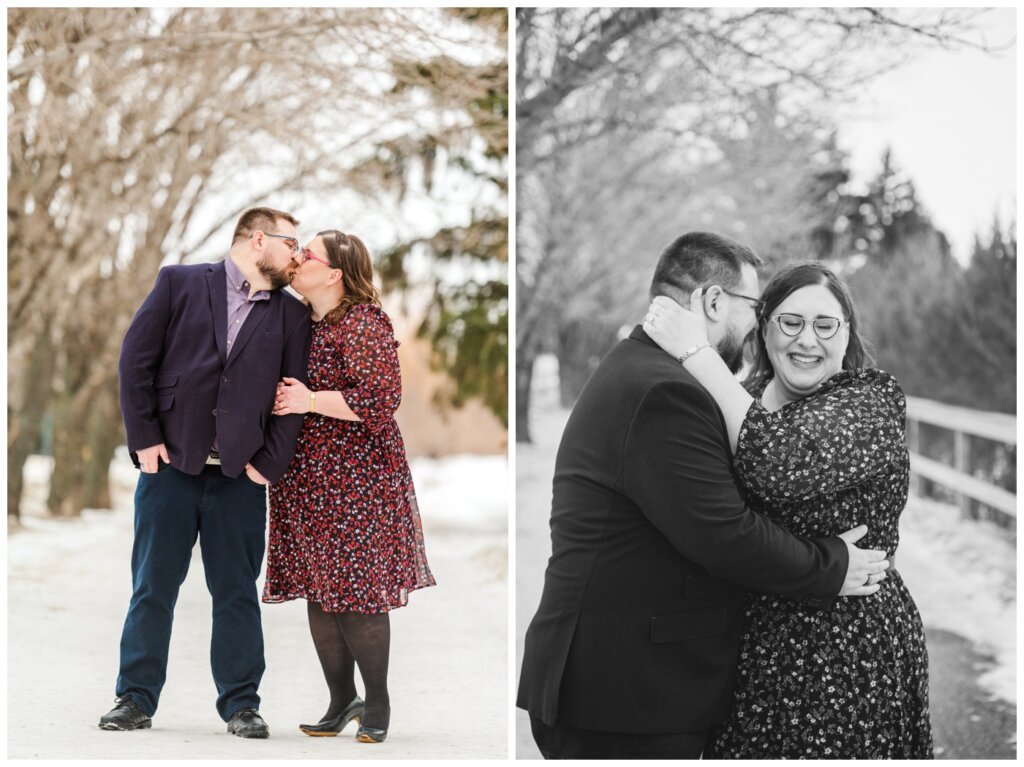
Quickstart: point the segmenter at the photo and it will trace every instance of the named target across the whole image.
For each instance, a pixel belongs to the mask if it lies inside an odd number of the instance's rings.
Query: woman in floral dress
[[[426,560],[415,492],[400,432],[393,416],[401,400],[401,378],[393,329],[373,285],[371,260],[365,245],[356,237],[332,229],[318,234],[303,251],[291,286],[311,304],[313,325],[307,385],[287,377],[278,387],[275,414],[306,413],[304,427],[288,472],[270,488],[270,527],[264,603],[305,598],[311,635],[330,691],[330,706],[318,724],[299,726],[308,735],[336,735],[354,718],[360,722],[356,740],[381,743],[387,735],[390,713],[387,680],[390,634],[389,611],[406,604],[411,591],[435,584]],[[356,695],[354,671],[358,665],[365,688],[365,702]]]
[[[710,347],[688,358],[684,364],[720,405],[730,434],[737,472],[752,507],[802,536],[832,535],[865,523],[870,530],[860,544],[895,554],[898,544],[898,521],[908,495],[909,463],[904,434],[905,398],[895,378],[883,371],[864,367],[867,356],[857,330],[857,321],[849,291],[834,273],[816,262],[786,267],[772,279],[762,296],[754,368],[745,391]],[[933,758],[928,704],[928,666],[922,621],[898,570],[891,569],[874,594],[856,598],[837,598],[832,610],[818,611],[776,596],[753,594],[748,603],[734,698],[726,719],[712,733],[704,753],[707,758]],[[666,298],[655,299],[643,329],[674,357],[707,341],[696,293],[691,313]]]

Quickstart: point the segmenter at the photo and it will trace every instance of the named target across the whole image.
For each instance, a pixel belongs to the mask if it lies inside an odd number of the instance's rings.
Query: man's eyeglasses
[[[301,253],[301,249],[296,238],[288,236],[268,233],[264,232],[264,236],[285,240],[293,254]]]
[[[297,261],[300,265],[309,259],[317,261],[331,268],[333,268],[329,262],[322,259],[313,254],[308,248],[302,248],[297,255]]]
[[[797,314],[781,313],[770,319],[777,323],[782,333],[787,336],[792,337],[798,336],[802,333],[807,322],[810,322],[815,333],[819,339],[826,340],[834,337],[845,321],[832,317],[818,317],[812,320],[808,320]]]
[[[764,305],[764,301],[760,299],[741,294],[736,293],[723,288],[722,287],[723,292],[735,297],[743,299],[751,303],[753,309],[759,314]]]
[[[721,287],[723,292],[731,296],[740,298],[751,302],[752,306],[756,313],[760,313],[764,305],[764,301],[760,299],[733,292]],[[702,295],[708,290],[710,286],[703,288]]]

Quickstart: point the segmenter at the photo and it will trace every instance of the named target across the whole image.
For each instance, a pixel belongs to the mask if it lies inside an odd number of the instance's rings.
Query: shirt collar
[[[226,275],[230,288],[242,294],[244,299],[253,301],[262,300],[268,300],[270,297],[270,292],[266,290],[257,291],[250,299],[248,295],[251,286],[237,265],[229,255],[225,260]]]

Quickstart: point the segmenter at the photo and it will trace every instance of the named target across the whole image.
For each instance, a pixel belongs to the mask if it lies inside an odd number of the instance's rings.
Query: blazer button
[[[222,378],[222,383],[229,383],[229,378],[225,376],[225,377]]]
[[[217,416],[217,412],[218,412],[216,408],[212,410],[212,414],[213,416]]]

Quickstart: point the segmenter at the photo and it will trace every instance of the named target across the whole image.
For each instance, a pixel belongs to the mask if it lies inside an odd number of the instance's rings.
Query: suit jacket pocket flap
[[[154,383],[154,388],[166,388],[174,386],[177,382],[179,377],[178,373],[170,373],[157,376]]]
[[[726,629],[727,617],[726,606],[693,611],[682,612],[650,617],[650,637],[652,643],[665,643],[695,638],[712,636],[724,633]]]
[[[161,411],[166,411],[170,409],[174,403],[175,395],[173,394],[164,394],[159,396],[158,401],[158,409]]]

